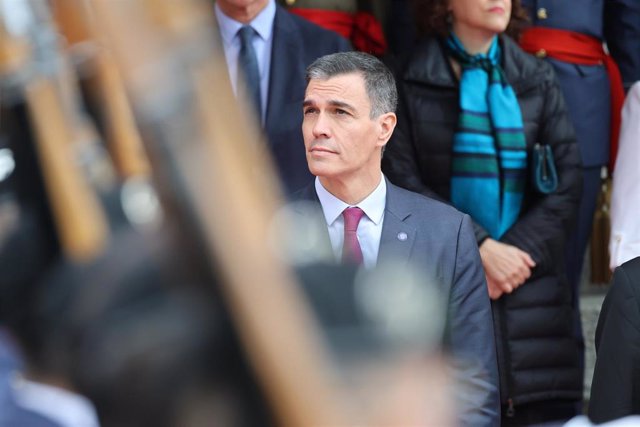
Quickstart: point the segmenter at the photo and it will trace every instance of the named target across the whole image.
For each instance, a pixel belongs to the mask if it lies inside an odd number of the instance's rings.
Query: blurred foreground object
[[[213,422],[231,426],[382,425],[450,425],[446,371],[432,348],[395,345],[402,336],[410,343],[424,331],[408,320],[417,313],[389,303],[380,308],[380,298],[362,297],[364,283],[318,267],[311,280],[299,271],[301,280],[347,281],[342,289],[370,302],[357,307],[378,322],[354,322],[354,338],[372,330],[385,339],[370,352],[357,350],[358,357],[343,357],[344,340],[334,347],[333,330],[312,315],[294,270],[272,250],[268,236],[280,201],[277,178],[266,161],[266,148],[257,143],[258,127],[237,107],[218,45],[209,3],[202,1],[72,1],[53,3],[69,45],[62,45],[45,1],[7,2],[0,3],[3,24],[11,11],[10,37],[1,32],[2,138],[0,166],[12,184],[14,177],[22,187],[25,175],[37,182],[4,200],[0,228],[1,267],[24,266],[20,274],[0,276],[0,311],[26,356],[25,376],[89,396],[103,425],[209,425]],[[135,177],[150,181],[164,215],[156,228],[137,227],[124,202],[129,184]],[[110,89],[92,85],[83,72],[97,53],[109,56]],[[33,215],[37,240],[22,230],[15,239],[15,222],[28,220]],[[154,195],[133,190],[135,202],[150,207]],[[24,164],[21,149],[31,148],[30,161]],[[102,146],[102,134],[106,140],[115,168]],[[116,142],[108,135],[128,134]],[[31,242],[51,242],[39,249]],[[439,410],[425,411],[432,401]],[[319,325],[329,331],[323,337]]]
[[[18,144],[17,132],[25,132],[33,147],[38,168],[42,174],[42,180],[60,244],[64,253],[73,259],[88,259],[96,255],[106,243],[108,229],[107,220],[100,207],[97,194],[113,184],[108,160],[104,156],[98,143],[95,129],[79,107],[76,82],[67,59],[61,51],[59,38],[45,2],[13,2],[4,0],[2,4],[2,22],[0,26],[0,51],[13,53],[4,55],[2,66],[3,105],[10,112],[3,122],[8,124],[10,144]],[[28,125],[22,117],[22,105],[26,106]],[[30,130],[19,130],[26,126],[30,126]]]
[[[264,246],[267,223],[276,205],[276,183],[271,171],[262,160],[264,147],[248,142],[257,139],[257,131],[237,108],[228,80],[227,71],[216,44],[215,26],[206,2],[191,1],[127,2],[93,1],[92,6],[100,29],[119,66],[151,161],[161,200],[170,216],[179,218],[180,229],[208,261],[211,267],[218,266],[224,280],[220,284],[240,337],[265,391],[282,425],[302,425],[312,419],[325,424],[340,424],[338,406],[329,391],[327,363],[313,333],[312,322],[297,293],[291,273]],[[291,353],[286,358],[281,354],[284,347]]]
[[[233,322],[279,425],[288,426],[370,424],[399,425],[429,425],[430,414],[423,411],[430,394],[421,392],[431,371],[424,352],[416,356],[424,370],[413,369],[419,364],[371,364],[371,370],[362,368],[355,388],[346,386],[341,364],[331,358],[291,270],[271,249],[269,236],[271,224],[280,202],[274,173],[264,161],[266,147],[250,143],[257,139],[257,127],[235,103],[222,53],[215,46],[215,29],[205,3],[193,1],[181,2],[179,8],[172,1],[148,3],[126,2],[117,3],[101,0],[92,3],[124,79],[158,185],[160,197],[170,217],[180,217],[180,228],[211,265],[219,268],[221,292],[230,310]],[[387,391],[418,397],[407,408],[404,398],[382,399]],[[370,387],[367,378],[386,385],[385,389]],[[449,424],[447,416],[435,418],[434,425]],[[434,390],[440,390],[441,381],[437,381]],[[386,404],[374,403],[377,396]],[[245,112],[251,108],[240,102]]]
[[[93,22],[94,17],[87,2],[75,0],[52,0],[51,5],[56,21],[66,41],[66,51],[78,70],[79,81],[89,113],[93,114],[99,128],[103,130],[108,148],[121,179],[137,176],[147,176],[149,172],[149,164],[130,104],[127,98],[123,81],[112,54],[103,41]]]

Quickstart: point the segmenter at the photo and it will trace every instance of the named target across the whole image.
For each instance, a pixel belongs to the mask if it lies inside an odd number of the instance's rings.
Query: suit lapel
[[[378,264],[390,261],[401,262],[407,262],[411,256],[416,237],[417,229],[410,223],[411,213],[410,207],[399,190],[387,180],[387,196],[383,226],[378,257]]]
[[[296,94],[302,93],[297,86],[304,85],[304,67],[301,63],[301,56],[302,48],[300,38],[296,31],[295,25],[288,13],[277,6],[274,26],[268,96],[266,118],[266,129],[277,129],[283,120],[287,120],[285,107],[293,102],[300,101],[299,109],[300,115],[302,108],[302,99],[295,99]]]

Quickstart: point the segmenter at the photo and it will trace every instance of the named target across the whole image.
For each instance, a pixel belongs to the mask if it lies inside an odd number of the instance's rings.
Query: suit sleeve
[[[581,163],[573,126],[570,121],[561,90],[550,65],[541,62],[542,72],[546,72],[544,83],[544,103],[542,113],[539,117],[539,141],[548,144],[552,147],[554,161],[558,176],[558,189],[549,195],[531,195],[535,201],[520,217],[501,239],[505,243],[511,244],[529,253],[536,260],[538,270],[551,271],[557,263],[557,249],[563,246],[563,242],[577,212],[582,189],[582,180]],[[527,191],[536,191],[531,188]]]
[[[469,216],[464,214],[459,231],[453,284],[449,301],[449,310],[450,316],[448,324],[447,341],[454,363],[457,382],[461,387],[455,399],[458,406],[459,426],[500,426],[500,409],[499,384],[491,308],[486,287],[485,277]]]
[[[609,50],[619,67],[626,91],[628,90],[634,82],[640,80],[640,2],[637,0],[605,0],[604,21],[604,27],[605,39]]]
[[[640,408],[640,397],[636,390],[640,381],[640,373],[638,367],[640,356],[640,317],[638,287],[639,278],[635,277],[636,284],[622,265],[615,271],[612,286],[603,304],[596,331],[596,340],[597,358],[594,371],[588,415],[593,422],[599,423],[608,421],[638,412]]]

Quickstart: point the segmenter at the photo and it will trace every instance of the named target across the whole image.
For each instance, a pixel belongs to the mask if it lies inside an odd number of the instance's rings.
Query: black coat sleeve
[[[548,195],[535,196],[533,202],[501,239],[504,242],[516,246],[530,254],[538,264],[537,268],[546,271],[554,270],[557,263],[558,252],[562,249],[568,231],[577,211],[582,189],[581,163],[573,127],[570,121],[562,93],[550,65],[540,61],[541,72],[545,74],[543,81],[544,91],[543,109],[539,123],[538,141],[551,145],[558,176],[558,187],[556,191]]]
[[[640,368],[640,281],[640,257],[624,264],[615,271],[612,286],[603,304],[596,331],[596,342],[597,358],[595,366],[588,412],[589,417],[593,422],[601,423],[625,416],[640,413]]]

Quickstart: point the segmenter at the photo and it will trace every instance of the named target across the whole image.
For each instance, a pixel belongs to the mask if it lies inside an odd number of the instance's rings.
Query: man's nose
[[[313,129],[312,127],[313,134],[315,138],[330,138],[330,127],[327,119],[326,114],[321,112],[317,115],[313,124]]]

